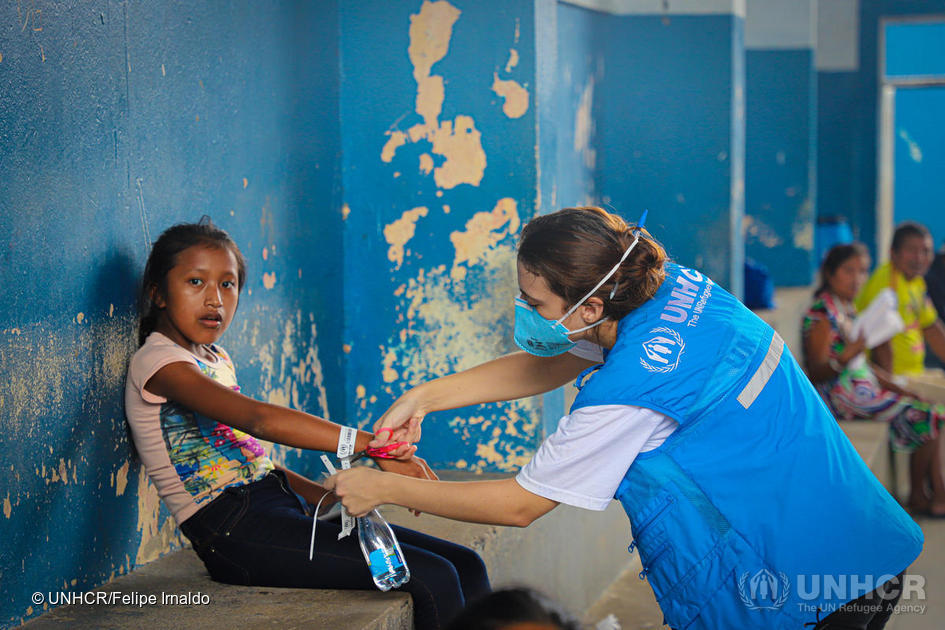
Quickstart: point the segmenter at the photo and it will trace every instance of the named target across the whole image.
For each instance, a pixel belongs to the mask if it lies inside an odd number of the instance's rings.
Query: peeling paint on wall
[[[812,251],[814,246],[814,222],[812,216],[810,200],[805,200],[792,226],[792,241],[795,248]]]
[[[916,163],[921,163],[923,160],[923,153],[921,148],[905,129],[899,129],[898,136],[907,144],[909,156],[912,161]]]
[[[592,76],[585,86],[575,115],[574,132],[574,151],[582,155],[585,167],[594,170],[596,163],[596,152],[591,143],[595,125],[592,111],[595,81]]]
[[[504,99],[503,110],[504,114],[510,118],[518,118],[522,116],[527,112],[529,104],[529,92],[517,82],[513,80],[500,80],[497,73],[494,73],[494,80],[492,86],[492,90],[499,96]]]
[[[143,564],[156,559],[173,544],[180,545],[180,540],[176,530],[176,524],[172,516],[168,516],[160,523],[161,501],[156,489],[149,479],[144,467],[140,465],[139,469],[137,490],[138,514],[137,531],[141,532],[141,539],[136,553],[135,564]]]
[[[388,259],[396,264],[396,268],[400,268],[404,259],[404,250],[405,246],[415,234],[416,224],[420,217],[426,217],[429,209],[425,207],[418,207],[407,211],[398,219],[384,227],[383,232],[385,239],[390,246],[388,250]]]
[[[508,236],[517,233],[520,223],[515,200],[511,198],[504,198],[499,200],[491,212],[481,212],[476,214],[467,222],[463,231],[454,231],[449,235],[455,249],[455,255],[450,275],[453,280],[462,280],[466,275],[468,266],[474,264],[499,242]]]
[[[512,71],[519,63],[519,55],[516,49],[512,48],[509,52],[509,59],[505,67],[505,72],[508,73]]]
[[[746,214],[743,218],[743,228],[745,231],[745,235],[761,243],[766,247],[771,248],[780,246],[783,241],[776,231],[762,221],[757,217]]]
[[[250,337],[257,354],[250,361],[261,366],[263,382],[259,397],[271,403],[302,410],[304,393],[313,387],[317,395],[318,410],[305,410],[312,413],[318,413],[328,419],[327,391],[324,384],[324,375],[316,344],[317,334],[313,313],[303,318],[301,311],[296,311],[295,316],[286,318],[282,328],[281,338],[278,337],[258,346],[259,323],[266,320],[264,307],[258,307],[252,319],[255,323]],[[309,338],[303,335],[303,327],[307,327]]]
[[[445,96],[444,77],[431,74],[433,66],[445,57],[448,51],[453,27],[461,13],[446,0],[435,2],[424,1],[419,13],[410,16],[408,56],[414,68],[413,75],[417,83],[416,112],[424,121],[411,127],[405,132],[393,129],[386,133],[389,137],[381,152],[381,160],[388,163],[393,160],[399,148],[409,142],[414,144],[424,139],[432,144],[432,152],[445,158],[444,162],[433,169],[435,184],[442,189],[450,189],[464,183],[476,186],[481,182],[486,166],[486,156],[481,144],[481,136],[471,116],[459,115],[453,120],[439,121]]]
[[[115,480],[116,496],[120,496],[124,494],[127,484],[130,462],[126,460],[122,466],[118,470],[115,475]]]

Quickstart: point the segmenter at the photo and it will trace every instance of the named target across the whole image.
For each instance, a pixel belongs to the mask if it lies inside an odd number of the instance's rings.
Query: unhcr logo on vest
[[[738,581],[738,589],[740,598],[747,608],[753,610],[778,610],[785,604],[790,592],[790,582],[788,576],[782,572],[776,574],[768,569],[762,569],[753,574],[746,572],[742,574]]]
[[[685,348],[685,344],[681,335],[672,329],[662,327],[658,327],[651,330],[649,334],[654,335],[642,343],[644,357],[640,358],[641,365],[648,371],[656,373],[667,373],[676,369]]]

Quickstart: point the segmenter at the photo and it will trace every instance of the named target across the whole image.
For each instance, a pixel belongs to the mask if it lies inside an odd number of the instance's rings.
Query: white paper
[[[854,320],[851,332],[851,340],[855,340],[865,335],[867,348],[872,349],[888,340],[905,329],[905,323],[899,314],[896,295],[889,287],[882,290],[863,312]]]

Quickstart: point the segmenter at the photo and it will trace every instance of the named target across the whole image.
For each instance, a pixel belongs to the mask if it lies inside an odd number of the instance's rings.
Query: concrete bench
[[[411,596],[396,592],[295,589],[235,586],[213,582],[193,550],[183,549],[169,554],[97,589],[106,598],[112,593],[143,598],[155,596],[158,603],[141,606],[114,601],[90,605],[76,604],[61,606],[25,624],[30,630],[57,627],[92,627],[106,629],[184,627],[215,627],[223,617],[288,630],[295,628],[343,628],[347,630],[411,630],[413,619]],[[494,587],[523,584],[539,588],[575,614],[581,616],[634,558],[625,552],[629,537],[629,523],[617,503],[602,514],[561,506],[526,529],[460,523],[427,515],[416,517],[395,506],[382,510],[391,522],[468,545],[484,556]],[[207,604],[180,605],[160,604],[164,595],[198,595]],[[449,472],[442,476],[453,480],[471,476]],[[496,475],[484,475],[474,479],[490,478]]]

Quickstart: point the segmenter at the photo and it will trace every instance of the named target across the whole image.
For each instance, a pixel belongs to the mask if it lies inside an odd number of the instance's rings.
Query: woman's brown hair
[[[604,277],[621,258],[635,238],[635,226],[630,226],[620,217],[596,206],[567,208],[532,219],[523,229],[517,259],[528,271],[544,278],[551,290],[565,300],[569,306],[574,305]],[[617,271],[592,295],[603,300],[605,316],[613,320],[619,320],[652,297],[665,279],[664,264],[667,259],[665,251],[644,228],[640,228],[640,241]]]

